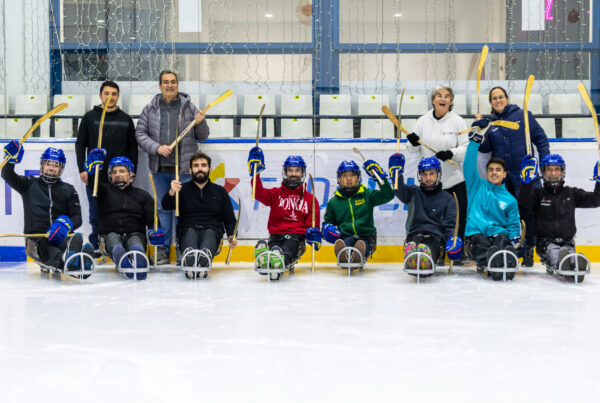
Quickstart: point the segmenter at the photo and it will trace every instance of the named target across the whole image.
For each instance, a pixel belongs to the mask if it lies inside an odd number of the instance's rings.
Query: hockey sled
[[[180,267],[184,272],[187,278],[190,279],[206,278],[209,272],[212,268],[212,256],[210,255],[210,251],[197,249],[188,249],[181,258]],[[206,260],[209,264],[202,266],[202,260]]]
[[[516,273],[519,269],[519,263],[518,258],[516,254],[508,250],[499,250],[492,254],[488,260],[487,270],[489,274],[496,273],[502,273],[502,281],[507,282],[507,273]],[[497,267],[492,267],[490,262],[494,261],[497,256],[502,256],[502,265]],[[508,262],[510,256],[517,264],[513,267],[509,266]]]
[[[568,278],[572,277],[574,282],[577,284],[582,282],[585,274],[590,274],[591,270],[591,263],[587,257],[581,253],[572,253],[567,255],[558,263],[558,267],[555,273]],[[571,270],[566,269],[566,264],[572,257],[575,263],[572,263],[573,269]],[[580,259],[586,262],[585,268],[580,267]]]
[[[337,266],[348,271],[348,275],[351,276],[354,269],[359,269],[359,271],[362,271],[366,262],[365,258],[359,249],[351,246],[345,246],[344,248],[340,249],[336,257],[337,262]],[[352,259],[353,254],[357,254],[359,257],[359,262],[353,262]]]
[[[424,252],[418,251],[414,251],[405,257],[403,271],[410,275],[413,275],[417,277],[417,282],[419,282],[421,277],[428,277],[434,274],[436,269],[436,266],[432,256]],[[411,268],[412,264],[409,264],[409,259],[413,259],[415,263],[414,268]],[[423,265],[427,265],[428,262],[432,266],[428,269],[420,267]]]
[[[270,281],[275,281],[280,279],[282,273],[284,273],[287,269],[284,263],[280,264],[276,263],[283,261],[283,256],[274,252],[270,250],[260,253],[256,258],[254,264],[254,270],[258,273],[262,275],[267,275]],[[289,265],[292,266],[292,270],[294,265]]]
[[[47,265],[38,260],[34,260],[35,263],[39,265],[42,272],[52,274],[64,274],[80,280],[84,280],[90,277],[95,271],[96,267],[96,263],[94,258],[88,254],[81,252],[72,254],[67,260],[62,268],[59,268]],[[78,268],[74,269],[68,267],[74,263],[78,261]],[[86,263],[91,263],[91,269],[85,269]]]
[[[146,278],[148,273],[149,267],[149,261],[146,254],[136,250],[132,250],[127,252],[123,255],[119,261],[116,266],[117,271],[125,275],[128,279],[142,280]],[[132,268],[122,267],[127,258],[130,261]],[[145,263],[145,267],[137,267],[139,262]]]

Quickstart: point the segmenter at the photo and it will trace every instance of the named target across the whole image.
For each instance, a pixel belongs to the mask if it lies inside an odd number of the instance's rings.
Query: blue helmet
[[[436,188],[439,184],[441,180],[441,164],[437,157],[433,156],[427,157],[422,158],[418,165],[418,179],[421,186],[422,187],[428,190],[432,190]],[[437,181],[433,184],[428,186],[423,184],[422,179],[421,173],[430,170],[436,170],[438,174]]]
[[[48,147],[43,153],[40,159],[41,168],[40,169],[40,176],[46,183],[50,184],[54,183],[58,180],[61,175],[63,170],[66,163],[66,158],[64,153],[62,149],[52,148],[54,147]],[[55,176],[44,172],[43,163],[48,161],[53,161],[58,163],[60,167],[59,173]]]
[[[553,166],[561,166],[564,172],[566,169],[566,165],[564,160],[560,155],[556,154],[547,154],[541,161],[540,166],[542,171],[543,171],[545,167],[552,165]]]
[[[290,189],[294,189],[301,185],[304,182],[306,174],[306,165],[304,159],[300,156],[296,156],[292,155],[287,157],[287,158],[284,162],[282,170],[283,184]],[[298,179],[292,179],[288,178],[287,173],[287,167],[300,167],[302,170],[302,176]]]
[[[123,166],[127,167],[130,173],[134,172],[135,168],[133,163],[132,163],[130,159],[124,156],[118,156],[120,157],[115,157],[110,160],[108,167],[109,175],[113,167],[118,166]]]
[[[359,165],[355,162],[350,160],[345,160],[347,161],[342,161],[340,165],[338,167],[337,172],[338,186],[339,184],[340,176],[345,172],[353,172],[358,176],[359,180],[359,185],[362,181],[362,179]]]

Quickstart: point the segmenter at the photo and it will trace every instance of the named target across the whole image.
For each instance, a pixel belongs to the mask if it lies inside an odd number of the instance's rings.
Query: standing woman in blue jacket
[[[489,91],[489,99],[492,109],[490,119],[485,119],[480,116],[476,116],[476,121],[472,124],[481,128],[488,127],[490,121],[503,120],[519,123],[519,130],[514,130],[501,126],[490,126],[479,149],[480,153],[492,153],[492,158],[501,158],[506,162],[508,172],[505,182],[507,190],[518,199],[521,182],[520,178],[521,162],[527,151],[523,110],[516,105],[510,104],[507,92],[501,87],[496,86]],[[534,217],[531,209],[519,206],[520,215],[526,224],[526,241],[520,254],[523,258],[522,266],[529,267],[533,266],[533,252],[535,244],[534,225]],[[549,153],[549,144],[546,134],[530,112],[528,112],[530,135],[531,140],[539,155],[540,160]],[[539,178],[533,187],[542,187]]]

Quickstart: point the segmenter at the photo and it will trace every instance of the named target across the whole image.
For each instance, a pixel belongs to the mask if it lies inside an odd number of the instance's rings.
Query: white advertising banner
[[[237,215],[239,196],[242,210],[239,232],[240,238],[260,238],[268,236],[266,226],[269,208],[251,200],[251,186],[246,164],[249,145],[208,144],[201,148],[211,156],[214,181],[228,189]],[[317,197],[323,218],[328,201],[333,197],[337,185],[336,170],[341,161],[351,159],[362,165],[361,157],[351,152],[352,147],[346,144],[326,150],[313,150],[309,144],[296,144],[277,147],[264,146],[266,170],[261,175],[265,187],[279,186],[281,182],[282,163],[289,154],[301,155],[305,159],[310,173],[314,176]],[[375,209],[375,222],[382,244],[396,244],[405,233],[406,207],[395,197],[393,200]],[[567,184],[593,191],[592,172],[598,154],[590,148],[583,149],[558,150],[567,162]],[[5,183],[0,188],[0,221],[2,225],[2,233],[17,233],[23,230],[23,209],[21,197]],[[84,185],[80,180],[72,144],[63,144],[68,160],[62,180],[75,185],[80,197],[84,224],[80,231],[89,233],[87,198]],[[593,209],[578,209],[577,214],[578,238],[587,238],[583,243],[600,244],[596,230],[600,225],[600,211]],[[20,175],[39,175],[39,156],[47,144],[27,144],[24,160],[15,168]],[[388,146],[379,150],[363,150],[364,156],[378,161],[387,172],[387,161],[394,149]],[[136,186],[151,192],[147,175],[147,156],[141,151]],[[414,184],[417,162],[416,154],[406,153],[406,181]],[[21,238],[0,238],[0,245],[24,245]],[[377,184],[363,172],[362,181],[370,188],[376,188]]]

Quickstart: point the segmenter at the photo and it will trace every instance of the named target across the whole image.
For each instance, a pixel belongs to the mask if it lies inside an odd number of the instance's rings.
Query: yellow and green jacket
[[[367,189],[366,185],[361,185],[356,193],[350,197],[345,197],[338,191],[336,191],[334,197],[328,202],[323,223],[329,223],[337,226],[341,232],[343,237],[347,237],[355,235],[362,237],[376,235],[376,231],[373,214],[374,207],[387,203],[395,197],[392,188],[387,180],[383,180],[384,184],[380,186],[380,190]]]

